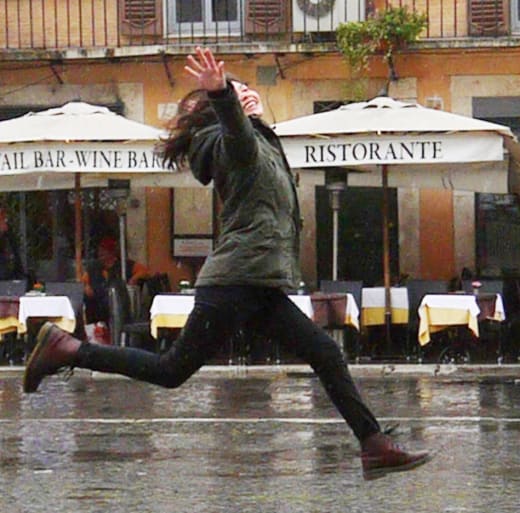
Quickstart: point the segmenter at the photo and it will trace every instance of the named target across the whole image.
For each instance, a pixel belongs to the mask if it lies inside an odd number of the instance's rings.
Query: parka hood
[[[210,183],[214,175],[213,170],[215,162],[213,151],[220,132],[218,123],[197,131],[193,138],[189,152],[189,161],[191,170],[194,176],[201,184],[206,185]]]

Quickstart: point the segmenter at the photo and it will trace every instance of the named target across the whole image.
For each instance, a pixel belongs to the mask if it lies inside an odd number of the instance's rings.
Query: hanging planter
[[[427,15],[408,11],[407,7],[389,7],[385,10],[377,11],[365,21],[357,22],[340,23],[336,31],[338,47],[349,63],[356,74],[368,69],[369,57],[380,54],[389,67],[391,80],[396,80],[397,76],[394,66],[393,58],[395,53],[406,48],[411,43],[415,42],[427,26]]]

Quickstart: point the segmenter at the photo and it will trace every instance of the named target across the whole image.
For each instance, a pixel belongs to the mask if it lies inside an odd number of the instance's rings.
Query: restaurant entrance
[[[339,213],[338,256],[338,280],[361,280],[365,286],[381,285],[383,281],[382,201],[383,195],[382,188],[366,187],[352,187],[344,190]],[[332,212],[329,201],[329,194],[325,186],[317,186],[316,191],[316,208],[317,224],[316,233],[317,255],[317,273],[318,283],[322,280],[330,280],[332,276]],[[397,277],[399,273],[397,189],[389,189],[389,217],[390,261],[391,277]]]

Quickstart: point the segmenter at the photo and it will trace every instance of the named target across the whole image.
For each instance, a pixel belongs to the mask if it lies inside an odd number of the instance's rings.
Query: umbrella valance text
[[[105,147],[89,144],[85,145],[78,144],[70,146],[66,145],[59,147],[47,147],[43,146],[33,147],[13,145],[0,147],[0,174],[13,174],[44,171],[69,172],[100,172],[121,171],[144,172],[154,170],[159,171],[163,169],[160,157],[155,153],[152,145],[144,145],[140,147],[133,144],[126,147],[122,144],[119,148],[113,144]]]
[[[471,162],[499,160],[503,158],[502,138],[498,137],[472,135],[471,140],[464,134],[449,137],[443,134],[433,134],[427,137],[417,136],[406,136],[398,138],[385,137],[371,138],[336,137],[326,138],[300,138],[282,137],[282,142],[287,153],[289,162],[292,167],[347,166],[354,166],[376,164],[398,164],[413,163],[417,164]]]

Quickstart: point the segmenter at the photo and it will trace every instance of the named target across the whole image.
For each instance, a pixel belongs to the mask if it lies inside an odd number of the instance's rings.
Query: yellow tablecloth
[[[363,326],[385,325],[385,287],[370,287],[362,289],[361,322]],[[409,312],[408,293],[406,288],[402,287],[392,287],[390,290],[391,304],[391,320],[392,324],[408,324]]]
[[[75,314],[70,299],[66,296],[21,296],[18,318],[18,331],[21,335],[27,332],[27,322],[29,318],[45,318],[51,320],[59,327],[71,333],[75,330],[76,324]]]
[[[477,337],[479,336],[478,317],[480,310],[473,295],[441,294],[434,294],[432,295],[425,295],[420,304],[418,312],[419,316],[419,332],[418,337],[420,345],[426,345],[430,340],[430,334],[437,332],[452,326],[458,325],[467,326]]]
[[[18,330],[19,297],[14,296],[0,296],[0,336],[7,333],[17,332]]]
[[[14,317],[7,317],[0,319],[0,336],[7,333],[16,332],[18,331],[18,318],[13,316]]]

